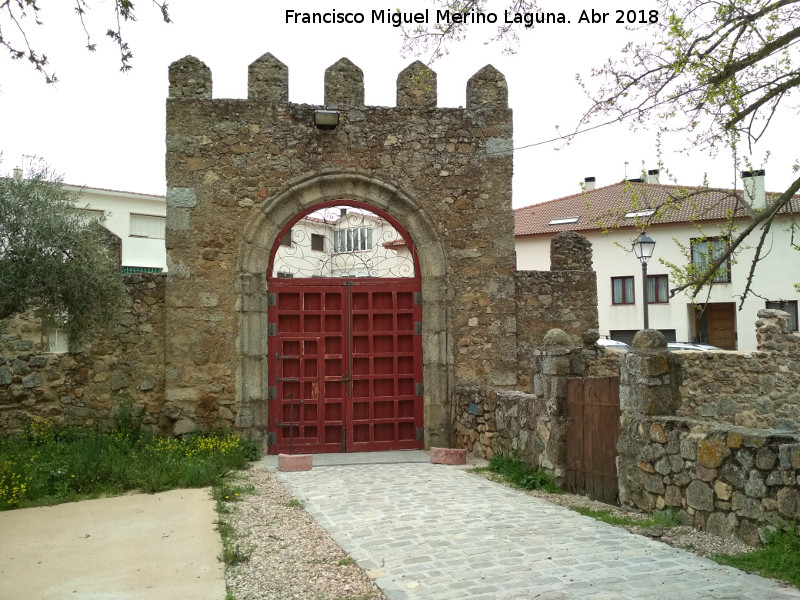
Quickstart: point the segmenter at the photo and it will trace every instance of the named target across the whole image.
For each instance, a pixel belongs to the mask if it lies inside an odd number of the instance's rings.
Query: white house
[[[166,271],[165,225],[166,205],[164,196],[153,195],[96,188],[65,185],[66,189],[78,195],[76,206],[89,218],[95,219],[122,239],[122,261],[123,273]]]
[[[752,282],[753,291],[739,307],[758,239],[755,235],[733,264],[722,264],[713,281],[694,301],[683,291],[670,298],[670,268],[664,263],[685,264],[689,257],[701,267],[725,242],[720,236],[720,226],[729,217],[744,224],[747,217],[728,192],[658,184],[658,171],[650,171],[647,181],[624,181],[595,189],[594,178],[587,178],[584,192],[515,210],[515,231],[517,269],[549,270],[549,243],[552,236],[561,231],[574,231],[585,235],[593,244],[593,263],[598,279],[598,310],[601,335],[628,342],[643,325],[642,268],[632,251],[632,242],[640,233],[639,223],[672,196],[692,196],[680,209],[665,210],[660,222],[648,226],[647,233],[656,243],[654,254],[647,267],[649,326],[662,331],[670,341],[702,341],[725,349],[756,350],[754,323],[761,308],[779,308],[790,313],[793,330],[798,330],[798,302],[800,295],[793,285],[800,281],[800,253],[791,247],[790,216],[787,210],[778,215],[765,240],[763,253]],[[774,194],[764,194],[763,171],[756,171],[744,182],[745,193],[756,206],[769,201]],[[796,215],[800,204],[792,204]]]
[[[283,237],[273,262],[273,276],[283,278],[332,277],[411,277],[415,276],[413,258],[403,237],[392,224],[375,214],[364,209],[343,205],[326,207],[305,216],[293,224]]]

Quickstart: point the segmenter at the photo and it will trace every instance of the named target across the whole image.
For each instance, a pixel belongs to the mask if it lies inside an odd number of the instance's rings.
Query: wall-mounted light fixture
[[[335,129],[339,124],[339,111],[323,109],[321,110],[315,110],[314,115],[314,124],[318,129],[327,130]]]

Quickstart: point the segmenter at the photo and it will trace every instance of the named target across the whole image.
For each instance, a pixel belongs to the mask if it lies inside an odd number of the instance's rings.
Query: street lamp
[[[639,237],[633,243],[633,250],[636,257],[640,260],[642,267],[642,271],[644,306],[644,328],[649,329],[648,303],[647,292],[647,263],[654,253],[655,241],[648,236],[643,230]]]

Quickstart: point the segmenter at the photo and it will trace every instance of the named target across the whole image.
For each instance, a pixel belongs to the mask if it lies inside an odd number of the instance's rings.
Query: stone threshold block
[[[465,449],[460,449],[440,448],[432,447],[430,450],[430,462],[434,464],[457,465],[465,465],[467,450]]]
[[[278,455],[278,470],[284,472],[290,472],[307,471],[312,469],[313,455],[309,454],[284,454],[282,453]]]

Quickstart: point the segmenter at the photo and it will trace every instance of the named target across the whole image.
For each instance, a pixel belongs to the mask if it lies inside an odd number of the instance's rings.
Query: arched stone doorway
[[[361,201],[341,200],[319,204],[294,217],[274,241],[268,270],[269,424],[270,452],[343,452],[423,448],[422,303],[418,259],[411,235],[390,215]]]
[[[360,174],[329,172],[314,174],[292,182],[284,191],[262,203],[260,215],[246,228],[239,263],[239,305],[241,314],[239,395],[245,413],[253,416],[252,428],[268,434],[270,452],[286,450],[290,444],[306,451],[378,450],[448,444],[450,429],[447,315],[444,253],[433,227],[415,199],[400,189]],[[306,218],[319,218],[320,210],[349,208],[360,220],[367,212],[387,221],[406,243],[412,266],[402,277],[396,269],[385,278],[365,264],[331,277],[339,266],[330,263],[304,277],[286,277],[294,267],[279,254],[293,228],[312,253],[309,229],[296,225]],[[363,225],[353,226],[352,219],[339,229],[352,231],[329,236],[328,244],[345,250],[369,243]],[[333,335],[337,313],[343,336]]]

